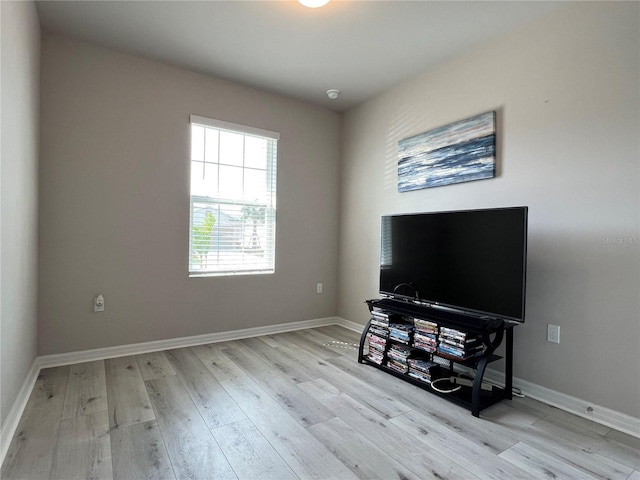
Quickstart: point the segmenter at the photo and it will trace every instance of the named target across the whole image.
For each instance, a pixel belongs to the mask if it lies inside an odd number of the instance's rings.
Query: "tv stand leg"
[[[362,332],[359,346],[358,355],[358,361],[359,363],[363,363],[363,356],[364,346],[366,339],[367,334],[369,330],[371,324],[371,320],[369,320],[366,325]]]
[[[480,407],[481,388],[484,375],[486,367],[487,366],[489,357],[485,356],[478,363],[472,389],[472,399],[471,412],[474,417],[479,417]]]
[[[510,400],[512,399],[513,375],[513,327],[506,329],[505,361],[505,398]]]

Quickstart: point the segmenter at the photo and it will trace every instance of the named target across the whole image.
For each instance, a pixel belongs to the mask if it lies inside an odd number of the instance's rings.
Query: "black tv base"
[[[514,323],[493,320],[489,321],[456,312],[447,311],[420,304],[389,298],[366,300],[371,316],[361,335],[358,354],[358,362],[370,365],[439,396],[469,409],[474,417],[479,417],[480,411],[505,399],[512,400],[513,334]],[[460,337],[473,338],[478,345],[476,355],[468,359],[438,351],[430,352],[414,346],[413,333],[410,331],[408,341],[400,341],[388,335],[385,341],[384,349],[380,350],[380,344],[369,347],[371,334],[379,341],[383,338],[382,332],[385,317],[391,319],[390,323],[398,323],[410,327],[414,324],[426,321],[437,325],[437,331],[442,332],[452,329],[460,333]],[[431,371],[431,381],[439,380],[432,387],[431,382],[419,379],[396,369],[403,364],[388,355],[391,348],[392,356],[397,349],[410,350],[409,359],[421,358],[437,364]],[[504,387],[483,385],[483,378],[488,364],[504,359]],[[476,370],[470,382],[453,369],[456,364]],[[459,386],[451,384],[445,379],[455,377],[457,383],[469,383],[450,393],[444,393],[437,390],[446,390],[446,385],[453,388]],[[500,345],[505,339],[505,353],[504,358],[493,353]],[[441,334],[437,333],[436,344],[441,338]],[[372,348],[375,355],[369,355]],[[365,355],[365,349],[370,351]]]

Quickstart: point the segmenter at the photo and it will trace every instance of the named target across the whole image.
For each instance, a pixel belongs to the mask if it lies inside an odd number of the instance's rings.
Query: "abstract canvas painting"
[[[495,111],[490,111],[470,118],[446,125],[400,141],[398,145],[398,191],[402,192],[495,177],[495,150],[496,140]]]

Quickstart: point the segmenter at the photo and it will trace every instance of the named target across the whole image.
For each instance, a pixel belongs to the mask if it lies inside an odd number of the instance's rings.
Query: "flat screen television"
[[[412,302],[423,303],[435,308],[448,309],[480,318],[495,318],[509,321],[524,322],[526,281],[528,207],[510,207],[504,208],[382,216],[380,283],[380,293],[385,296]]]

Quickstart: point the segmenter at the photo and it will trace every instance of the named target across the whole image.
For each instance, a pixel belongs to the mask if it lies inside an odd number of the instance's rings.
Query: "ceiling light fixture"
[[[337,99],[341,92],[339,91],[341,90],[333,89],[328,89],[326,93],[329,98],[333,100],[336,99]]]
[[[298,0],[299,3],[306,7],[311,8],[318,8],[323,6],[327,4],[330,0]]]

